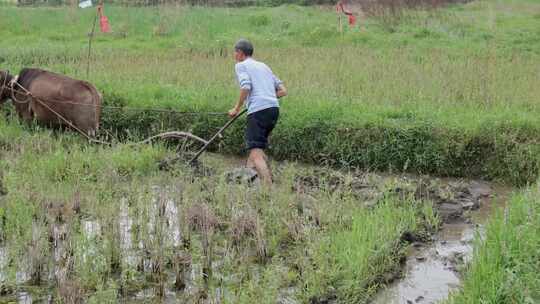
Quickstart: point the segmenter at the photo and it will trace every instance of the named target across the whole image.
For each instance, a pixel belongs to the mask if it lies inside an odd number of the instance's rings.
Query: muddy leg
[[[271,173],[266,160],[267,158],[263,150],[258,148],[250,149],[249,156],[247,162],[247,167],[255,169],[262,180],[266,185],[272,185],[272,178]]]
[[[248,154],[247,164],[246,162],[246,167],[252,169],[256,170],[256,167],[254,162],[251,156],[251,151],[249,155]]]

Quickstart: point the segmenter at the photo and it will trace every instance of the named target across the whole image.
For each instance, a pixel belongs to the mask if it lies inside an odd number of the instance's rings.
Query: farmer
[[[272,176],[267,162],[267,158],[264,152],[268,145],[268,137],[278,121],[279,113],[279,106],[278,99],[287,95],[287,91],[281,80],[278,79],[267,65],[252,58],[254,47],[248,40],[240,39],[235,46],[235,59],[236,61],[235,70],[240,89],[239,99],[235,106],[229,112],[229,117],[234,117],[239,114],[247,99],[247,125],[245,133],[247,147],[249,154],[247,161],[247,167],[255,169],[266,185],[272,184]]]

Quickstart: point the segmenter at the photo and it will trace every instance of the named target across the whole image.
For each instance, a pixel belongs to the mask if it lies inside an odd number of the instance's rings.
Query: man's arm
[[[244,65],[236,64],[235,66],[235,70],[237,78],[240,88],[240,95],[238,100],[234,107],[230,111],[229,109],[228,115],[231,117],[238,115],[250,93],[251,89],[251,80]]]
[[[270,70],[274,84],[274,85],[276,92],[276,97],[279,98],[286,96],[287,96],[287,90],[282,81]]]
[[[231,118],[236,116],[241,110],[249,94],[250,90],[241,88],[243,89],[240,89],[240,95],[238,100],[236,104],[228,113]]]

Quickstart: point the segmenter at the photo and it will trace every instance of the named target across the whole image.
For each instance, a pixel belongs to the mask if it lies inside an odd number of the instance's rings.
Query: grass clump
[[[451,297],[448,303],[458,304],[463,303],[537,303],[540,299],[540,280],[538,274],[540,270],[540,251],[540,203],[538,199],[538,189],[536,185],[515,195],[510,201],[506,210],[498,210],[487,226],[484,238],[478,237],[472,262],[466,274],[462,290]]]
[[[373,210],[361,209],[353,213],[345,229],[332,229],[312,248],[314,257],[310,262],[313,267],[309,269],[303,284],[309,301],[318,303],[333,298],[339,302],[348,303],[362,303],[368,301],[382,284],[387,283],[385,275],[399,271],[400,260],[403,256],[403,250],[402,236],[407,233],[421,234],[423,223],[419,223],[419,211],[413,201],[397,201],[387,198],[384,202],[378,205]]]

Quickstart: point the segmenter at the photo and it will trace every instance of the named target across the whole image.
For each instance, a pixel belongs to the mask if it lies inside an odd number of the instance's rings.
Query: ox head
[[[1,105],[9,98],[11,91],[11,87],[10,89],[9,84],[13,78],[13,76],[9,74],[9,71],[6,71],[0,70],[0,105]]]

